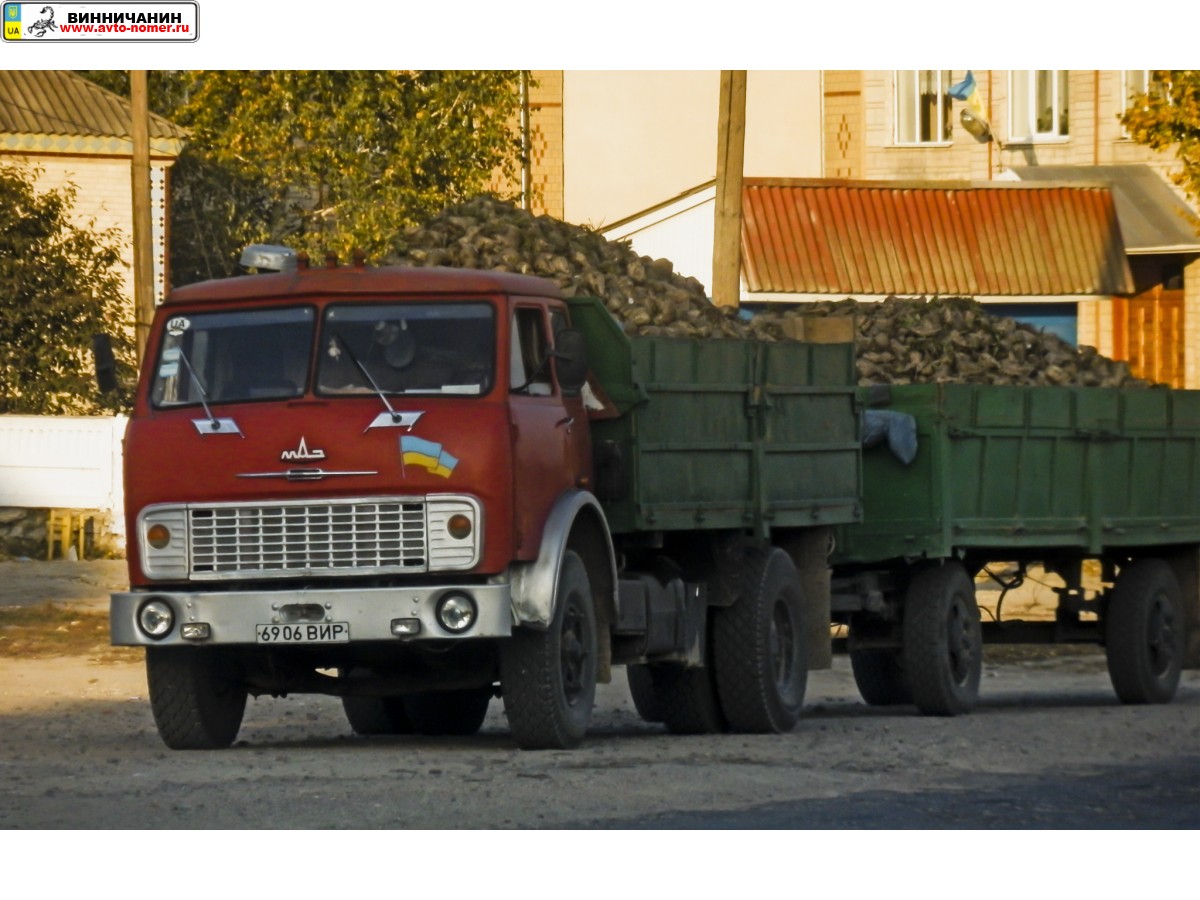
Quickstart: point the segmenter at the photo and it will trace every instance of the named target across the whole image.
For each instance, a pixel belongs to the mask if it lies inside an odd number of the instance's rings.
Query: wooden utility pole
[[[131,89],[131,116],[132,160],[131,177],[133,212],[133,272],[135,311],[135,330],[138,364],[142,364],[155,306],[153,275],[153,246],[151,212],[151,184],[147,71],[130,71]]]
[[[712,297],[716,305],[737,307],[740,303],[740,262],[742,215],[742,187],[745,131],[746,71],[722,71],[720,85],[714,233]]]

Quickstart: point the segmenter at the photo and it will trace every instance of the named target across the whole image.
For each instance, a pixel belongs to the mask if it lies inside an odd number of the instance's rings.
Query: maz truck
[[[111,597],[112,643],[145,647],[151,706],[160,736],[172,749],[225,748],[238,734],[248,696],[322,693],[340,697],[351,728],[359,734],[473,734],[497,696],[521,748],[573,748],[587,732],[597,684],[625,665],[638,712],[677,733],[791,731],[801,714],[809,669],[829,666],[833,622],[868,703],[909,703],[932,715],[966,712],[977,696],[984,635],[971,578],[991,560],[1045,560],[1068,577],[1059,621],[1046,628],[1009,623],[997,640],[1091,640],[1106,643],[1117,694],[1128,703],[1170,700],[1186,658],[1195,663],[1200,533],[1200,400],[1192,392],[927,387],[868,393],[857,388],[852,324],[822,341],[708,341],[628,336],[596,299],[565,299],[550,281],[500,272],[326,264],[316,268],[301,256],[293,270],[206,282],[174,290],[156,312],[124,445],[129,589]],[[861,444],[866,407],[880,402],[916,423],[917,456],[909,465]],[[1110,589],[1086,595],[1074,574],[1084,559],[1101,559]],[[1155,494],[1116,484],[1145,466],[1170,473]]]

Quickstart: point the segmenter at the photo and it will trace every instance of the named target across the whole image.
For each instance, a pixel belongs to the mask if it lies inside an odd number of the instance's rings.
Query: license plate
[[[261,644],[300,644],[348,642],[350,638],[350,631],[348,622],[326,622],[322,623],[266,624],[256,625],[256,641]]]

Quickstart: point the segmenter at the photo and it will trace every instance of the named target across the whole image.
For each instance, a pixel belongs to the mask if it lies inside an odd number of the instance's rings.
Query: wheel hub
[[[790,612],[786,604],[781,600],[775,604],[768,633],[768,650],[775,682],[781,694],[787,694],[794,678],[796,637],[794,625]]]
[[[964,684],[969,679],[978,650],[972,637],[971,624],[966,610],[961,602],[957,601],[951,605],[948,626],[948,640],[947,645],[950,667],[956,684]]]
[[[1169,670],[1173,662],[1174,652],[1174,624],[1169,605],[1160,597],[1156,597],[1151,609],[1147,632],[1151,667],[1157,676],[1162,676]]]
[[[585,676],[588,664],[586,645],[585,622],[577,607],[572,602],[565,611],[561,641],[560,657],[563,689],[564,696],[569,705],[573,705],[585,691]]]

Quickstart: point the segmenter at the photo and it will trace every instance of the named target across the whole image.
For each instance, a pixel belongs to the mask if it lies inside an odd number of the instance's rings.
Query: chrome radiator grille
[[[425,502],[419,501],[358,501],[195,507],[187,510],[192,578],[214,578],[262,575],[339,573],[349,569],[360,571],[426,571],[428,564]]]

